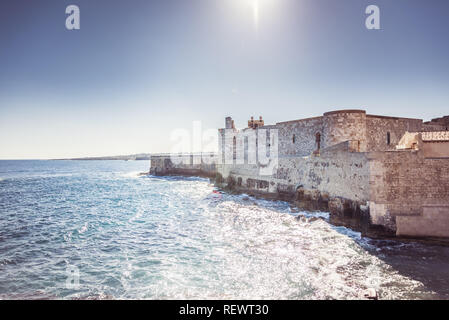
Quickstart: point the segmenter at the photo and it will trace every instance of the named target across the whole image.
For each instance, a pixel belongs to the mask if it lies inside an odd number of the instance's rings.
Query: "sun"
[[[259,27],[261,15],[262,11],[265,12],[269,11],[268,5],[271,4],[272,0],[232,0],[236,7],[240,8],[240,10],[244,10],[249,13],[251,14],[253,22],[254,28],[257,30]]]
[[[230,0],[225,1],[232,6],[235,11],[239,16],[243,17],[254,26],[255,31],[258,31],[259,27],[262,27],[262,25],[264,18],[271,18],[268,16],[275,13],[279,7],[280,1],[278,0]]]
[[[258,29],[259,25],[259,0],[251,0],[252,2],[253,18],[254,22],[254,26],[256,30]]]

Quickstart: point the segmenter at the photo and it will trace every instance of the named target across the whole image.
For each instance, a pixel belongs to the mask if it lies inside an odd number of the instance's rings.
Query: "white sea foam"
[[[128,172],[120,175],[122,176],[120,177],[131,178],[138,178],[140,177],[140,173],[143,173],[140,171],[130,171],[132,172]]]

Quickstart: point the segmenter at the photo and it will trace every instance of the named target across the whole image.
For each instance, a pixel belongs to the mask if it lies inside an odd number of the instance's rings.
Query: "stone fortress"
[[[232,119],[226,117],[225,128],[219,130],[219,154],[207,159],[200,156],[190,155],[189,161],[175,165],[169,156],[152,156],[150,174],[161,175],[175,174],[192,175],[203,175],[214,177],[217,185],[236,191],[266,197],[293,201],[300,206],[329,211],[332,222],[359,227],[363,230],[376,230],[382,234],[406,237],[449,238],[449,115],[427,122],[417,119],[380,116],[367,114],[364,110],[339,110],[325,113],[321,116],[266,125],[260,116],[259,120],[250,119],[246,129],[237,130]],[[269,154],[274,141],[269,132],[277,132],[277,157],[275,166],[270,174],[261,174],[262,165],[259,160],[252,164],[249,160],[252,156],[248,146],[251,134],[256,137],[256,145],[260,144],[257,132],[267,128],[268,134],[264,142]],[[238,159],[237,154],[244,154],[243,161]]]

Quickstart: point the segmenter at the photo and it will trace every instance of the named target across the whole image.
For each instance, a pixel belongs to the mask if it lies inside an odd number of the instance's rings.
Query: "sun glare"
[[[252,3],[253,9],[252,7],[253,11],[254,26],[256,30],[258,29],[259,21],[259,0],[253,0],[253,5]]]
[[[253,24],[256,31],[259,27],[260,22],[261,18],[261,12],[268,12],[269,10],[268,5],[272,2],[274,1],[271,0],[233,0],[237,8],[238,7],[246,11],[252,15]]]

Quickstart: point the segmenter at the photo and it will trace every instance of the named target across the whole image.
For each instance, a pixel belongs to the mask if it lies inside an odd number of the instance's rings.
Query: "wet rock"
[[[296,193],[296,195],[295,200],[300,201],[304,200],[304,193],[305,189],[302,187],[298,187]]]
[[[302,190],[298,190],[298,194],[299,196],[301,191],[302,192],[302,196],[300,196],[300,200],[313,201],[318,201],[320,197],[320,193],[319,190],[310,190],[304,189]]]
[[[328,204],[330,213],[332,214],[339,215],[343,212],[343,204],[341,199],[339,198],[332,198],[329,202]]]
[[[324,202],[328,202],[330,197],[328,193],[323,192],[322,191],[320,200]]]

